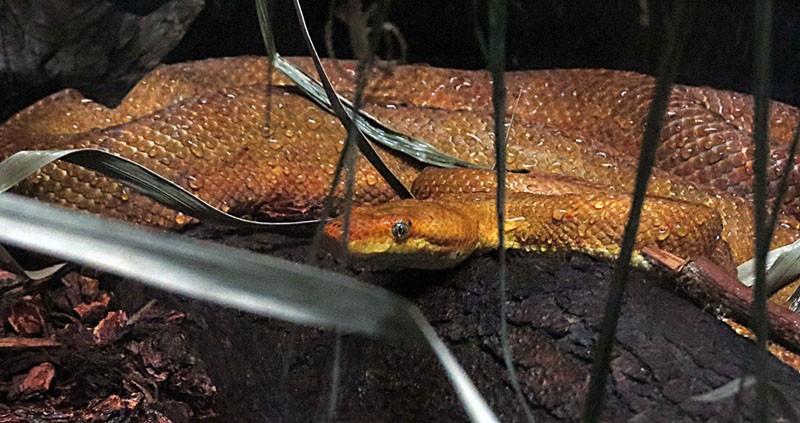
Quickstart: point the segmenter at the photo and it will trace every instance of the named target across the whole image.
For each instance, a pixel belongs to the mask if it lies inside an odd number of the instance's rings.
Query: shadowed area
[[[717,403],[695,403],[688,398],[720,386],[746,371],[755,344],[735,334],[719,320],[678,295],[673,284],[653,273],[634,272],[623,308],[605,415],[610,420],[722,421],[749,415],[751,392]],[[590,368],[591,349],[602,314],[611,272],[608,264],[580,255],[538,257],[527,254],[511,254],[509,268],[510,338],[519,379],[539,421],[570,421],[579,419]],[[218,388],[218,421],[309,420],[324,416],[329,386],[333,333],[262,319],[185,300],[176,300],[189,315],[203,316],[201,329],[187,333],[191,343],[199,345],[201,356]],[[499,347],[496,272],[492,257],[484,256],[469,260],[453,271],[416,271],[373,273],[343,271],[405,295],[417,303],[503,422],[524,418],[507,381]],[[342,381],[337,419],[344,421],[463,421],[465,417],[437,361],[426,349],[344,335]],[[280,247],[294,239],[265,235],[238,235],[228,232],[224,242],[300,261],[307,254],[306,247]],[[792,402],[800,390],[800,384],[795,371],[771,357],[770,376]],[[157,294],[128,282],[116,286],[122,304],[133,306]],[[325,268],[338,268],[327,255],[320,264]]]

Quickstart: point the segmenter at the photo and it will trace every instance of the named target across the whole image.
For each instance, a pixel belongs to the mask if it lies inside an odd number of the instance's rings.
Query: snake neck
[[[614,259],[619,255],[622,236],[627,218],[631,196],[602,194],[586,195],[536,195],[512,193],[507,197],[504,220],[505,248],[557,253],[576,251],[607,259]],[[634,264],[644,264],[638,251],[645,246],[658,247],[683,257],[705,256],[710,257],[720,256],[719,250],[730,250],[718,235],[723,224],[713,209],[700,205],[662,199],[647,199],[642,217],[642,223],[635,246]],[[477,250],[482,251],[497,248],[499,244],[496,208],[493,196],[474,201],[450,202],[465,213],[478,221]]]
[[[408,200],[371,207],[361,207],[353,210],[348,247],[350,254],[358,260],[379,266],[429,268],[452,267],[474,253],[498,248],[499,242],[495,197],[477,194],[462,195],[432,201]],[[575,251],[606,259],[618,257],[630,203],[630,196],[601,194],[589,195],[542,195],[513,193],[508,195],[505,210],[503,234],[506,248],[555,253]],[[647,199],[641,219],[642,224],[635,245],[633,264],[643,268],[644,262],[638,251],[647,246],[657,247],[682,257],[715,256],[722,242],[718,236],[723,225],[715,211],[705,206],[663,199]],[[341,224],[335,219],[326,228],[327,235],[336,240],[341,239]]]

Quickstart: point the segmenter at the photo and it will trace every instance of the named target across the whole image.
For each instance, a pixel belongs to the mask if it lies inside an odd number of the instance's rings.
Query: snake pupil
[[[392,226],[391,231],[393,238],[397,241],[403,241],[407,239],[409,235],[410,230],[411,222],[399,221]]]

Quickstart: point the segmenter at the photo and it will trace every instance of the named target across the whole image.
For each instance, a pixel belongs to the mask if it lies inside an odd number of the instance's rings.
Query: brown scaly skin
[[[557,130],[571,139],[579,139],[613,148],[628,155],[635,153],[641,138],[655,80],[649,76],[628,72],[605,70],[578,69],[513,72],[507,73],[508,113],[515,116],[515,121],[544,125]],[[753,105],[752,96],[702,87],[675,86],[671,97],[662,135],[662,146],[659,151],[657,166],[695,182],[748,198],[752,197],[752,153],[751,140]],[[467,110],[491,117],[491,88],[488,73],[405,65],[388,76],[373,79],[373,100],[380,103],[433,107],[449,110]],[[770,116],[773,163],[769,172],[770,190],[774,192],[800,113],[796,108],[780,103],[772,103]],[[784,209],[793,216],[800,216],[800,200],[796,196],[800,182],[800,164],[795,164],[790,177],[790,198]],[[345,77],[339,77],[337,86],[344,91],[350,91]]]
[[[720,219],[722,230],[718,234],[731,250],[731,264],[743,262],[752,257],[752,213],[746,212],[748,206],[744,200],[724,197],[720,198],[708,196],[701,191],[689,191],[694,194],[704,194],[695,198],[686,195],[671,199],[677,204],[686,203],[703,205],[710,210],[714,210]],[[465,169],[453,170],[449,169],[427,168],[415,180],[412,191],[417,199],[430,199],[445,198],[452,195],[463,195],[468,193],[485,194],[495,193],[496,187],[496,179],[494,173],[481,170]],[[564,175],[533,172],[524,174],[508,173],[506,186],[509,192],[528,193],[540,195],[557,195],[574,194],[588,196],[599,193],[624,194],[629,190],[615,186],[609,186],[590,182]],[[795,240],[797,231],[787,226],[791,219],[785,219],[778,231],[775,244],[786,244]],[[653,183],[649,190],[650,196],[661,199],[666,199],[671,196],[663,184]],[[687,229],[692,227],[692,223],[678,224],[670,234],[677,234],[680,239]]]
[[[304,98],[272,86],[268,102],[265,90],[267,66],[263,58],[228,58],[166,66],[151,73],[136,86],[117,109],[107,109],[68,90],[38,102],[0,126],[0,157],[25,149],[99,147],[132,159],[171,179],[216,206],[239,214],[260,213],[272,217],[290,218],[308,215],[319,209],[345,134],[337,121]],[[625,192],[631,189],[636,162],[629,154],[636,152],[654,80],[644,75],[604,70],[562,70],[508,73],[509,113],[514,116],[509,138],[509,168],[566,175]],[[722,91],[679,86],[673,91],[658,163],[688,179],[656,169],[649,194],[704,204],[716,209],[723,218],[722,236],[731,244],[736,263],[752,256],[750,211],[737,210],[744,200],[727,193],[749,196],[749,163],[750,97]],[[426,140],[447,153],[485,165],[493,164],[490,90],[487,73],[402,65],[390,75],[377,75],[370,84],[366,110],[398,130]],[[56,164],[21,184],[15,191],[58,203],[135,222],[168,227],[180,226],[189,220],[133,193],[118,184],[68,164]],[[362,160],[358,168],[356,202],[379,204],[395,197],[377,173]],[[780,156],[797,120],[797,109],[777,103],[772,108],[772,138]],[[403,181],[410,185],[421,167],[382,149],[380,153]],[[341,68],[328,66],[335,85],[344,93],[350,92],[353,63],[343,63]],[[797,238],[797,220],[785,218],[775,244],[784,244]],[[311,69],[309,59],[292,59],[302,69]],[[790,197],[790,211],[797,212],[800,199]],[[274,85],[288,85],[284,78],[273,74]],[[711,184],[717,191],[709,192],[694,183]],[[269,114],[269,130],[262,124]]]

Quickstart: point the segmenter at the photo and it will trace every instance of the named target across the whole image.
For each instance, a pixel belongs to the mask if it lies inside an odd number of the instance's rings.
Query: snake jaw
[[[377,206],[357,207],[352,210],[347,252],[358,264],[373,268],[386,269],[407,268],[430,269],[440,269],[452,267],[464,260],[478,248],[478,230],[476,222],[456,206],[441,203],[415,200],[406,200]],[[343,218],[336,218],[327,224],[324,231],[328,244],[338,244],[340,250],[343,231]]]

